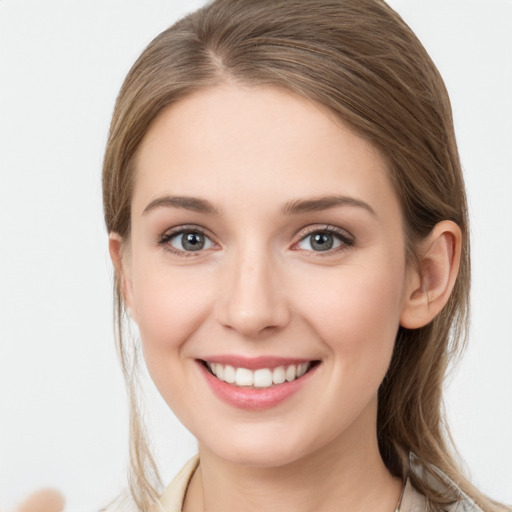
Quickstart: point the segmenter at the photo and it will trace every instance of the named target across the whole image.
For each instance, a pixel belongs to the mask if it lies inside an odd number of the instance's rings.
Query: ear
[[[129,256],[126,252],[126,244],[123,239],[119,234],[112,232],[109,236],[109,251],[110,255],[120,287],[124,303],[129,315],[136,321],[134,314],[135,310],[134,305],[134,298],[130,264],[129,260]]]
[[[431,322],[447,303],[453,289],[459,269],[460,261],[462,235],[459,226],[451,221],[443,221],[437,224],[419,248],[418,263],[417,267],[410,267],[405,299],[400,320],[400,325],[409,329],[414,329],[422,327]]]

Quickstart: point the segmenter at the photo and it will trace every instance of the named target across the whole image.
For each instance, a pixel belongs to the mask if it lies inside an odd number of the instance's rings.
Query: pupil
[[[318,233],[313,235],[311,244],[314,249],[320,251],[325,251],[331,249],[333,245],[333,236],[329,234],[325,233]]]
[[[187,233],[182,236],[182,244],[185,249],[191,251],[197,251],[203,248],[205,243],[204,238],[201,234],[197,233]]]

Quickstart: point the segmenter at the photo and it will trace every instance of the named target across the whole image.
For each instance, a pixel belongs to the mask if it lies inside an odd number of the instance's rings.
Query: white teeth
[[[269,387],[273,384],[272,371],[269,369],[259,369],[254,371],[254,386],[260,388],[264,388]]]
[[[285,382],[286,378],[285,371],[284,367],[281,366],[274,369],[272,375],[272,379],[274,384],[280,384]]]
[[[244,368],[237,368],[235,375],[235,381],[237,386],[252,386],[254,379],[253,373],[251,370]]]
[[[234,366],[226,365],[224,369],[223,380],[228,383],[234,383],[236,380],[235,374],[235,370]]]
[[[224,368],[222,364],[216,364],[216,375],[220,380],[224,380]]]
[[[307,370],[308,366],[308,364],[307,363],[303,363],[299,365],[298,364],[296,376],[298,378],[305,374]]]
[[[297,371],[296,366],[292,365],[291,365],[287,367],[286,370],[285,376],[287,381],[291,381],[295,380]]]
[[[240,387],[253,387],[261,389],[284,383],[286,381],[290,382],[299,378],[307,372],[312,363],[303,363],[296,365],[281,366],[274,368],[263,368],[252,371],[246,368],[236,368],[230,365],[223,365],[219,363],[212,363],[206,362],[207,366],[218,379]]]

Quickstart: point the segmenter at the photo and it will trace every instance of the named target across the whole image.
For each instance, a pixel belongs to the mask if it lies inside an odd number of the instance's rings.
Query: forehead
[[[270,87],[244,87],[236,85],[223,85],[194,93],[163,111],[150,128],[137,153],[134,199],[134,207],[143,208],[143,203],[162,193],[205,196],[221,201],[239,199],[256,206],[266,200],[321,195],[337,193],[389,201],[396,198],[388,176],[386,161],[372,144],[351,131],[349,127],[321,107],[302,97],[281,89]]]

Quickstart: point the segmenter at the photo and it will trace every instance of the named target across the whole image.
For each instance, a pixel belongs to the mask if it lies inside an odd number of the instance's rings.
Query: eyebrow
[[[348,206],[363,208],[376,217],[374,209],[366,203],[358,199],[346,196],[324,196],[287,201],[281,210],[284,215],[294,215],[321,211],[337,207]],[[159,208],[168,207],[188,210],[213,215],[219,215],[219,210],[212,203],[204,199],[187,196],[170,196],[166,195],[155,199],[148,204],[143,211],[143,216],[154,210]]]
[[[358,199],[347,196],[339,196],[327,196],[293,200],[286,203],[281,212],[286,215],[302,214],[320,211],[343,206],[351,206],[365,209],[374,216],[377,216],[375,210],[368,204]]]
[[[143,211],[143,216],[154,210],[159,208],[166,207],[179,208],[193,211],[201,213],[217,215],[219,214],[219,212],[212,203],[206,200],[198,198],[186,196],[164,196],[155,199],[149,203]]]

